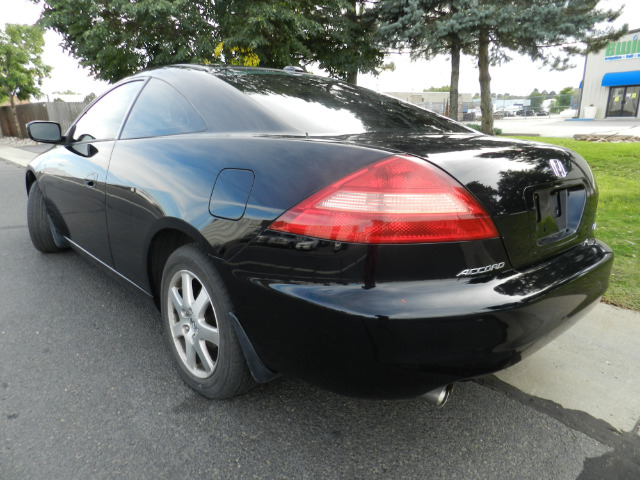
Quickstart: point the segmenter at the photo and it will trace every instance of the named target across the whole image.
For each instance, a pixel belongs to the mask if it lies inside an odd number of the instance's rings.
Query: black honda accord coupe
[[[282,373],[346,395],[394,398],[427,395],[442,403],[451,384],[508,368],[570,326],[599,301],[607,286],[613,259],[612,251],[594,237],[598,192],[592,173],[580,155],[558,147],[486,136],[431,112],[340,81],[289,71],[228,67],[180,65],[144,71],[123,80],[93,102],[66,133],[53,122],[32,122],[28,127],[32,139],[56,145],[30,163],[26,175],[29,233],[36,249],[51,253],[71,247],[104,267],[154,301],[161,311],[167,342],[181,376],[192,389],[209,398],[229,398]]]

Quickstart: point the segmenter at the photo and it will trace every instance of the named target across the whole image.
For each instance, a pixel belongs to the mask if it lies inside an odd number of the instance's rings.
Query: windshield
[[[218,74],[220,78],[238,89],[260,104],[282,120],[312,136],[317,135],[343,135],[378,132],[408,131],[414,133],[469,133],[469,129],[453,121],[429,111],[384,95],[337,80],[306,75],[294,75],[273,71],[263,71],[221,70]]]

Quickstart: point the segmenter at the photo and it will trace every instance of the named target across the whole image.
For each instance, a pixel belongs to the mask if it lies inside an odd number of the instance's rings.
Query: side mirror
[[[28,134],[31,139],[38,142],[55,144],[57,143],[61,143],[63,139],[60,126],[57,122],[39,121],[29,122],[26,126]]]

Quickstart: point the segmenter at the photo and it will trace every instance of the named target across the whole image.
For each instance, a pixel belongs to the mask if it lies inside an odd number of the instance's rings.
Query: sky
[[[572,62],[577,67],[563,72],[553,72],[525,57],[514,55],[514,60],[500,66],[492,67],[490,71],[492,77],[491,90],[495,93],[509,93],[513,95],[528,95],[536,88],[540,91],[558,91],[569,86],[578,87],[583,76],[584,62],[583,57],[575,57]],[[432,86],[438,87],[450,84],[450,63],[447,57],[438,57],[430,61],[411,62],[408,55],[396,55],[389,59],[397,68],[392,72],[384,72],[377,77],[370,75],[360,75],[358,83],[365,87],[384,92],[420,92]],[[45,50],[43,54],[44,62],[53,67],[51,78],[45,79],[42,90],[53,99],[54,92],[70,90],[85,96],[91,92],[99,94],[109,87],[107,83],[95,80],[86,69],[80,67],[77,61],[65,52],[60,45],[63,41],[58,34],[48,30],[45,34]],[[42,10],[42,2],[36,4],[29,0],[0,0],[0,29],[7,23],[34,24],[38,19]],[[601,0],[599,7],[617,9],[625,5],[623,16],[613,25],[628,23],[630,29],[640,29],[640,0]],[[464,56],[461,63],[460,92],[473,94],[479,92],[478,71],[472,58]]]

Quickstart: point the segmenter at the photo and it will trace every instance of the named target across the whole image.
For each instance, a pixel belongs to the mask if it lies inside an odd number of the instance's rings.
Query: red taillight
[[[485,211],[471,195],[451,177],[427,162],[407,156],[395,156],[366,167],[330,185],[306,199],[279,217],[269,228],[273,230],[329,240],[358,243],[417,243],[458,241],[493,238],[498,236],[495,226]]]

